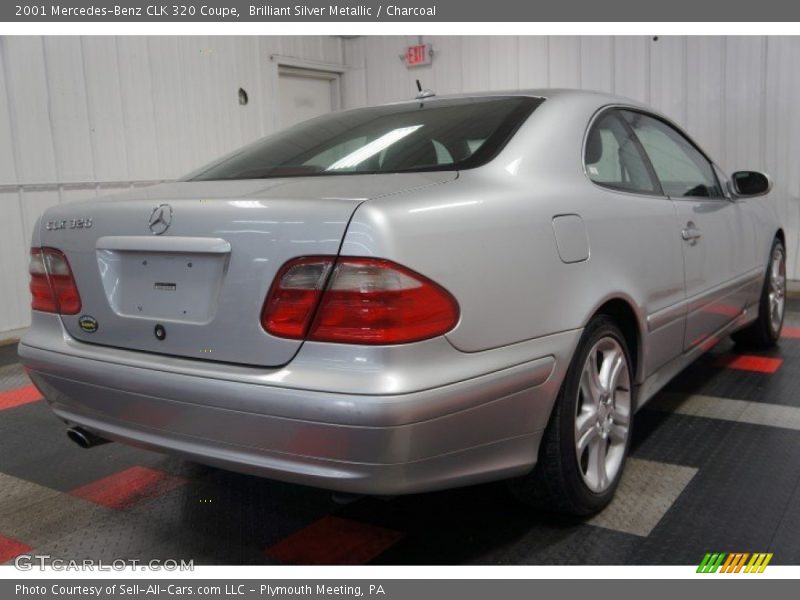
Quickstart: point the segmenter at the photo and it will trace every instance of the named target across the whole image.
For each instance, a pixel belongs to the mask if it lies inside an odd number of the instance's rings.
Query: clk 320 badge
[[[90,216],[89,218],[76,218],[48,221],[45,226],[46,230],[50,231],[68,229],[90,229],[93,225],[93,220]]]

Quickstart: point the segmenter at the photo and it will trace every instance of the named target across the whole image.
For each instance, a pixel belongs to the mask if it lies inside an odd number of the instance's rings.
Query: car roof
[[[569,99],[595,103],[598,107],[610,104],[617,104],[637,106],[647,108],[643,103],[626,97],[599,91],[564,88],[535,88],[531,89],[504,90],[438,95],[430,96],[426,98],[410,98],[406,100],[388,103],[385,105],[393,105],[424,102],[435,102],[439,100],[499,97],[517,96],[538,98],[549,100]]]

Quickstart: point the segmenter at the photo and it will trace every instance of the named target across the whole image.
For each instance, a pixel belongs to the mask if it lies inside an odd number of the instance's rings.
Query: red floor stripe
[[[34,402],[42,399],[41,393],[32,385],[28,385],[22,387],[2,392],[0,392],[0,410],[4,410],[32,402]]]
[[[21,554],[27,553],[32,550],[32,548],[16,540],[0,535],[0,564],[4,563],[12,559]]]
[[[376,526],[329,515],[312,524],[265,550],[265,555],[289,564],[318,565],[355,565],[366,564],[389,548],[403,537],[402,533]]]
[[[788,327],[784,326],[781,337],[785,338],[789,338],[796,339],[800,338],[800,327]]]
[[[739,370],[773,374],[782,366],[783,360],[779,358],[763,357],[750,355],[722,355],[716,365]]]
[[[186,483],[186,479],[153,469],[139,466],[135,466],[112,475],[72,490],[70,494],[109,508],[120,510],[128,509],[138,503],[164,494]]]

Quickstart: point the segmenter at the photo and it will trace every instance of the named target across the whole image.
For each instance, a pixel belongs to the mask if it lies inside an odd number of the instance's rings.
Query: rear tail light
[[[318,311],[309,333],[309,339],[320,341],[371,344],[393,344],[413,342],[444,334],[456,325],[459,311],[456,301],[447,291],[428,279],[390,261],[371,259],[344,259],[337,263],[329,285],[322,297]]]
[[[51,248],[32,248],[30,256],[30,289],[32,297],[32,309],[47,312],[69,315],[77,314],[81,308],[81,299],[67,258],[61,251]]]
[[[459,317],[459,307],[452,295],[440,286],[423,276],[388,260],[363,258],[306,257],[287,262],[278,274],[265,302],[261,319],[263,328],[272,335],[294,339],[359,344],[396,344],[414,342],[442,335],[455,327]]]

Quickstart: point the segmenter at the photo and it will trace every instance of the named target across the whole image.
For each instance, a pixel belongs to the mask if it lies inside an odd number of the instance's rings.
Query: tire
[[[734,342],[741,345],[758,349],[765,349],[775,346],[780,338],[785,312],[785,297],[786,281],[785,268],[786,254],[783,242],[779,238],[775,238],[772,245],[767,266],[760,299],[757,319],[747,327],[731,335]]]
[[[551,511],[576,515],[591,515],[605,508],[613,497],[622,475],[631,437],[635,399],[632,364],[624,336],[614,321],[606,315],[594,317],[585,329],[567,372],[540,445],[537,465],[531,473],[508,482],[512,494],[524,503]],[[611,367],[618,363],[619,370],[615,381]],[[605,470],[604,479],[598,466],[602,463]],[[580,451],[576,442],[579,438],[584,449]],[[588,373],[597,373],[591,378]]]

